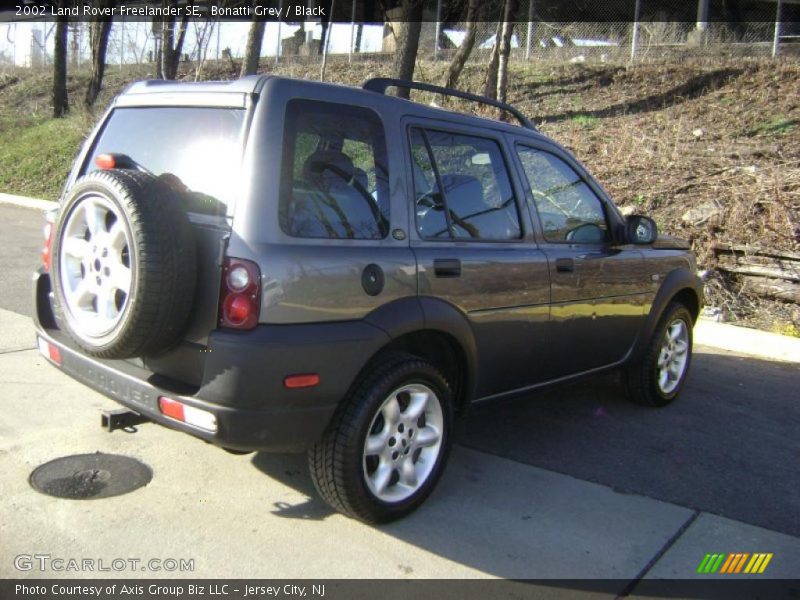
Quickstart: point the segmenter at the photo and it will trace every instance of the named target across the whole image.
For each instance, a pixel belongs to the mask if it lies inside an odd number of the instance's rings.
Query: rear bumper
[[[127,361],[96,359],[83,354],[59,327],[51,308],[49,275],[39,272],[34,279],[36,310],[34,319],[38,337],[60,349],[60,370],[76,380],[156,422],[193,435],[219,446],[242,450],[301,451],[319,439],[337,407],[362,367],[389,339],[384,331],[363,322],[276,326],[264,324],[249,332],[211,331],[206,347],[196,349],[203,353],[201,386],[189,386],[147,368],[147,358],[140,367]],[[159,409],[159,396],[164,396],[214,414],[218,430],[211,432],[165,416]],[[320,384],[312,388],[286,389],[283,385],[284,376],[301,373],[320,374]]]

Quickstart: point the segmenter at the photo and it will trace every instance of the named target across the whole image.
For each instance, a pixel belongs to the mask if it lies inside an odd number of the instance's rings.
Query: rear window
[[[241,148],[239,138],[244,120],[244,111],[240,109],[214,108],[156,107],[152,108],[116,108],[96,143],[89,161],[85,167],[85,173],[97,170],[94,160],[98,154],[113,153],[126,155],[146,170],[157,176],[179,193],[188,211],[222,215],[232,213],[241,161]]]

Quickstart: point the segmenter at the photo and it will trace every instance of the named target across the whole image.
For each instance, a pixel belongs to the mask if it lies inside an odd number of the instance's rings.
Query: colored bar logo
[[[698,567],[696,573],[701,574],[761,574],[765,571],[773,556],[773,553],[710,553],[705,555]]]

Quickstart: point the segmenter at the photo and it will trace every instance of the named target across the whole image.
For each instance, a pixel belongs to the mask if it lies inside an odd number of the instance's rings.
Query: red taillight
[[[41,254],[42,256],[42,262],[45,270],[49,271],[51,267],[51,255],[52,243],[54,228],[53,223],[47,222],[44,228],[45,245],[43,246]]]
[[[230,295],[226,298],[223,310],[225,317],[234,325],[239,326],[251,317],[253,310],[253,305],[247,298],[239,294],[234,295]]]
[[[116,166],[116,157],[112,154],[99,154],[95,159],[95,163],[98,168],[103,170],[114,169]]]
[[[320,378],[318,374],[302,374],[298,375],[291,375],[284,378],[284,385],[287,389],[291,389],[313,387],[320,383]]]
[[[258,266],[251,261],[235,258],[226,258],[222,270],[219,311],[221,326],[239,329],[252,329],[257,325],[260,308],[260,271]]]

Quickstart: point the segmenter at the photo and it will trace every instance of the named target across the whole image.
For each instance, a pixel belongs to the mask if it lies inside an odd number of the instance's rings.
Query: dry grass
[[[800,63],[787,59],[777,62],[750,59],[704,60],[639,65],[634,68],[604,64],[568,65],[512,62],[509,99],[535,121],[542,131],[574,151],[624,209],[653,216],[663,231],[691,240],[702,268],[710,269],[707,291],[709,304],[722,307],[729,318],[774,329],[800,328],[800,310],[793,304],[766,301],[746,293],[735,278],[716,271],[711,245],[714,241],[747,244],[795,252],[800,251]],[[7,140],[48,119],[49,101],[49,75],[20,72],[0,73],[0,100],[6,109],[0,127]],[[355,86],[373,76],[389,75],[389,61],[353,62],[333,60],[327,65],[326,80]],[[95,111],[77,110],[76,123],[85,127],[129,81],[154,76],[147,66],[109,69],[106,88]],[[299,62],[263,65],[264,70],[299,78],[319,79],[319,64]],[[221,61],[204,65],[203,79],[230,79],[237,76],[238,64]],[[419,61],[415,78],[439,84],[447,66],[444,62]],[[484,75],[483,65],[467,64],[459,87],[480,94]],[[710,218],[689,223],[681,219],[688,209],[701,206]],[[70,82],[71,97],[78,99],[85,85],[86,74],[78,73]],[[182,72],[183,79],[194,79],[194,68]],[[429,95],[419,95],[422,101],[442,101]]]

